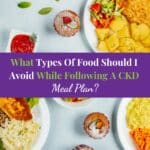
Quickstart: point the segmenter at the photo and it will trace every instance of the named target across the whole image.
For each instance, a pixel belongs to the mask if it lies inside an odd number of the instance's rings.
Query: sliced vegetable
[[[24,1],[19,3],[18,4],[19,9],[20,8],[24,8],[22,9],[30,7],[32,4],[33,3]]]
[[[51,12],[53,8],[51,7],[46,7],[41,9],[40,9],[38,13],[41,15],[45,15],[50,13]]]
[[[100,12],[101,8],[101,4],[99,3],[95,3],[91,5],[90,9],[93,11],[97,13]]]
[[[103,27],[99,20],[95,19],[97,18],[92,17],[91,20],[93,24],[96,28],[102,28]]]
[[[114,18],[114,16],[118,16],[121,15],[122,11],[123,8],[122,8],[124,5],[122,3],[124,3],[124,0],[119,0],[119,2],[112,0],[96,0],[95,3],[92,4],[90,8],[91,14],[91,20],[95,27],[98,28],[105,28],[109,27],[109,26],[111,22]],[[121,4],[122,6],[118,5],[120,4],[121,3]]]

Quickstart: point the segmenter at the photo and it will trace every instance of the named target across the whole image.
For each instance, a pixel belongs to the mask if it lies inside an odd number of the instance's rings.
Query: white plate
[[[23,32],[18,30],[14,30],[14,29],[10,31],[9,38],[6,50],[6,52],[11,52],[11,44],[12,40],[14,37],[15,36],[18,34],[32,35],[34,33]],[[34,52],[36,52],[39,40],[39,37],[36,33],[37,39],[35,43],[35,47],[33,51]]]
[[[133,144],[133,139],[131,137],[129,133],[129,130],[127,126],[126,117],[126,112],[128,103],[133,99],[131,98],[124,98],[121,102],[118,109],[117,116],[117,130],[119,139],[124,149],[125,150],[136,150],[136,147],[134,143]]]
[[[62,98],[53,98],[56,102],[57,103],[60,105],[65,107],[71,109],[81,108],[86,106],[93,100],[89,99],[79,102],[73,103],[69,102],[65,102]]]
[[[42,150],[42,148],[44,145],[48,136],[50,127],[50,115],[48,107],[44,98],[40,98],[39,100],[39,104],[32,109],[33,118],[39,123],[40,127],[40,131],[38,136],[34,144],[33,145],[32,150]]]
[[[89,8],[90,6],[93,2],[93,0],[88,0],[85,6],[84,11],[83,20],[84,32],[87,40],[91,48],[96,52],[101,52],[101,51],[97,49],[97,44],[98,42],[97,37],[95,32],[95,28],[93,24],[91,23],[90,16],[90,12]]]

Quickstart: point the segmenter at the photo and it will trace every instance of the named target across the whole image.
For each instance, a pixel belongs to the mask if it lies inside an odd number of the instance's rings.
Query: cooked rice
[[[144,23],[150,26],[150,0],[127,0],[126,3],[123,13],[127,18],[130,22],[143,23]]]
[[[0,138],[2,141],[6,150],[30,150],[33,143],[38,134],[39,130],[39,126],[36,122],[32,120],[28,121],[22,121],[12,120],[10,121],[6,121],[0,128]]]

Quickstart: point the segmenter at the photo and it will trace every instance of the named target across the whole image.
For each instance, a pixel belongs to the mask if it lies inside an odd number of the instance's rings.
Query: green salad
[[[28,104],[30,107],[31,108],[32,108],[39,103],[39,98],[28,98],[26,99],[28,103]]]

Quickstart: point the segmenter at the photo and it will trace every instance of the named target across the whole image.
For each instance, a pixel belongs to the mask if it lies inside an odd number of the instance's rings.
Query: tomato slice
[[[16,35],[12,40],[11,45],[11,52],[20,53],[32,53],[35,47],[35,43],[32,39],[31,41],[31,36],[22,34],[18,34],[20,35]]]
[[[114,16],[111,16],[111,17],[104,19],[101,20],[101,23],[104,28],[108,28],[109,27],[111,22],[114,18]]]
[[[93,11],[97,13],[101,11],[101,4],[99,3],[95,3],[91,5],[90,9]]]
[[[96,28],[102,28],[103,26],[100,22],[100,21],[93,17],[92,16],[91,20],[93,24]]]

